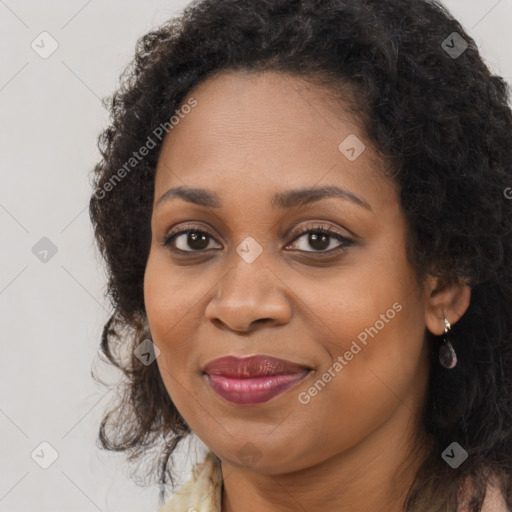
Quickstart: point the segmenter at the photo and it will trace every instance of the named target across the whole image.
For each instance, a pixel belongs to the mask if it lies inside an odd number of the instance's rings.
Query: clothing
[[[220,462],[212,452],[209,450],[204,460],[193,467],[191,478],[181,486],[171,498],[162,507],[158,512],[221,512],[222,478],[220,466]]]
[[[181,486],[168,502],[163,505],[159,512],[221,512],[222,482],[222,477],[220,463],[213,452],[209,451],[204,460],[193,467],[191,478]],[[507,509],[505,501],[501,493],[495,488],[489,487],[482,508],[482,512],[511,512]],[[460,512],[465,512],[463,508]]]

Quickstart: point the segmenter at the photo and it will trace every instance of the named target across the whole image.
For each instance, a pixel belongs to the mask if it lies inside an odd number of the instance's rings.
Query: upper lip
[[[301,364],[265,355],[255,355],[246,357],[234,356],[226,356],[215,359],[208,363],[202,368],[204,373],[236,378],[242,378],[261,377],[273,375],[303,373],[312,369]]]

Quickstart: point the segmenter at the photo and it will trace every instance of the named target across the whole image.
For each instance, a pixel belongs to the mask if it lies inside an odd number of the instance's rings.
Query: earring
[[[439,352],[439,362],[444,368],[451,369],[455,367],[457,363],[457,356],[453,347],[450,341],[446,337],[446,335],[451,328],[450,324],[446,318],[444,318],[445,328],[443,336],[443,341],[440,347]]]

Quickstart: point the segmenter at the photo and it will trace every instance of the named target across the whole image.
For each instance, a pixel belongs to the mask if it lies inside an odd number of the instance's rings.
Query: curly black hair
[[[94,192],[88,205],[98,247],[108,266],[108,295],[115,311],[103,330],[101,348],[108,361],[123,371],[123,394],[116,406],[107,412],[100,426],[99,441],[104,449],[126,451],[132,461],[158,445],[159,464],[152,466],[162,484],[174,479],[168,462],[175,448],[191,431],[170,399],[156,365],[144,365],[134,354],[134,348],[149,336],[143,296],[143,279],[150,246],[154,178],[162,140],[194,87],[222,70],[279,71],[324,84],[341,99],[348,86],[353,92],[364,132],[377,150],[393,164],[388,176],[399,185],[401,206],[412,232],[407,242],[409,259],[421,275],[432,274],[451,282],[467,282],[472,292],[470,307],[450,332],[460,364],[448,371],[435,362],[440,338],[432,336],[428,400],[424,407],[423,423],[435,442],[424,461],[409,492],[405,510],[455,511],[461,483],[469,479],[472,485],[470,511],[480,511],[489,480],[495,480],[512,508],[512,199],[512,120],[508,86],[502,77],[492,75],[473,40],[440,2],[429,0],[195,0],[177,17],[139,38],[134,59],[123,73],[120,87],[108,101],[112,121],[97,140],[102,157],[92,173]],[[467,460],[454,470],[440,457],[443,450],[455,440],[470,454]]]

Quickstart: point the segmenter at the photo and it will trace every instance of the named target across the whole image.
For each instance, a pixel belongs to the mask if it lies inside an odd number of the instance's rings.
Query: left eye
[[[334,252],[350,245],[352,241],[334,231],[327,229],[318,229],[314,230],[309,230],[302,233],[297,236],[293,241],[304,239],[302,246],[298,249],[307,252]],[[306,246],[313,247],[312,251],[305,248]],[[337,246],[334,242],[334,248],[332,245],[334,241],[338,241]],[[292,245],[290,244],[285,247],[288,248]]]

